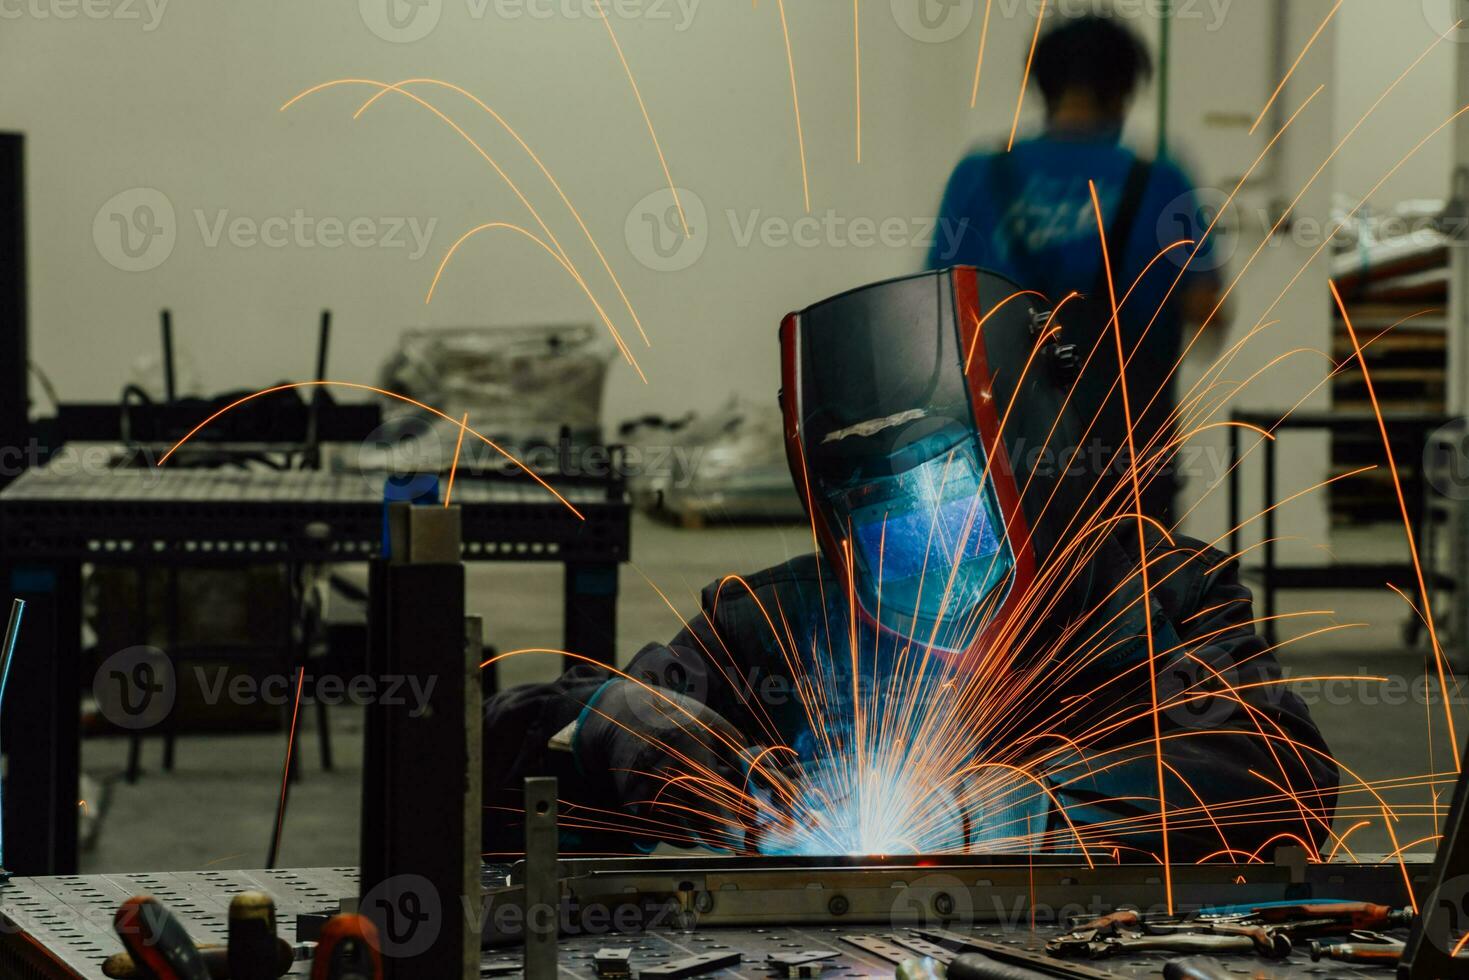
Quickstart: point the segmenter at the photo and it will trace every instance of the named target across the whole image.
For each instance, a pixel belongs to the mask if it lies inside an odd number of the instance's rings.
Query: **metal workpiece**
[[[739,951],[727,950],[708,952],[640,970],[638,975],[640,979],[646,977],[661,980],[684,980],[688,978],[696,977],[740,964],[743,956]]]
[[[592,956],[598,980],[630,980],[631,976],[630,960],[633,948],[629,946],[620,947],[603,947]]]
[[[980,937],[972,933],[945,929],[920,929],[913,930],[925,938],[959,952],[977,954],[1004,964],[1037,972],[1044,976],[1064,978],[1071,980],[1106,980],[1111,974],[1087,965],[1061,961],[1047,956],[1038,949],[1018,947],[1014,944],[998,941],[992,937]]]
[[[841,955],[838,951],[815,949],[788,953],[773,953],[768,956],[766,962],[772,966],[774,976],[784,976],[790,980],[819,977],[824,970],[828,961],[835,959]]]
[[[549,777],[535,777],[524,780],[525,821],[525,852],[523,894],[524,908],[523,928],[524,970],[525,980],[556,980],[561,899],[557,863],[558,836],[557,821],[557,779]]]
[[[462,534],[462,509],[457,506],[417,506],[403,501],[388,505],[388,545],[386,557],[392,564],[421,563],[447,563],[460,561]]]
[[[921,866],[906,858],[810,858],[699,855],[674,857],[600,858],[562,857],[567,927],[578,931],[582,912],[623,922],[641,915],[644,925],[663,925],[687,903],[696,914],[699,928],[830,924],[850,927],[852,932],[883,932],[910,926],[960,927],[972,924],[1029,922],[1029,908],[1038,910],[1038,924],[1058,925],[1083,909],[1093,915],[1127,906],[1149,908],[1160,902],[1162,874],[1156,865],[1131,864],[1088,867],[1070,855],[1037,855],[1033,862],[1010,855],[924,858]],[[1179,866],[1172,871],[1180,911],[1233,904],[1375,897],[1385,904],[1403,900],[1404,877],[1395,862],[1357,864],[1305,865],[1218,864]],[[518,934],[501,926],[514,917],[493,915],[493,907],[518,902],[518,890],[508,886],[490,890],[485,936],[488,944],[518,941]],[[1415,888],[1425,887],[1430,865],[1419,856],[1408,855],[1406,868]]]

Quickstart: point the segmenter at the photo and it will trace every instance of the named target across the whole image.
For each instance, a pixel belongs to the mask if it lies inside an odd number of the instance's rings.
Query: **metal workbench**
[[[20,874],[67,873],[77,870],[77,804],[83,565],[108,563],[156,567],[236,567],[259,564],[365,561],[377,553],[383,529],[383,476],[357,473],[149,467],[125,468],[80,464],[73,454],[29,471],[0,492],[0,554],[9,593],[29,603],[6,696],[4,719],[9,765],[4,803],[5,865]],[[563,637],[565,649],[610,663],[614,652],[618,567],[630,555],[629,510],[621,481],[549,478],[582,518],[526,477],[474,477],[461,472],[453,487],[453,501],[461,511],[464,560],[559,562],[565,567]]]
[[[260,871],[213,871],[18,878],[0,886],[0,974],[32,980],[101,980],[101,961],[122,948],[112,931],[112,914],[125,898],[145,891],[176,912],[198,943],[224,942],[228,902],[238,891],[260,888],[276,898],[281,937],[296,941],[297,914],[335,912],[339,900],[358,891],[355,868]],[[776,976],[767,960],[768,955],[815,949],[840,952],[820,974],[827,978],[893,977],[894,964],[847,941],[851,937],[886,937],[898,943],[917,939],[901,921],[809,921],[796,925],[702,926],[698,922],[667,915],[641,930],[601,930],[563,936],[559,945],[559,975],[586,980],[596,977],[592,954],[604,947],[630,947],[633,973],[696,954],[739,952],[741,964],[703,975],[719,978]],[[1256,978],[1361,978],[1390,976],[1389,971],[1357,969],[1338,963],[1315,963],[1298,951],[1282,962],[1240,956],[1226,961],[1233,973]],[[949,926],[970,935],[1037,952],[1061,928],[1043,919],[1032,926],[1026,913],[1018,913],[1008,923],[982,922]],[[1167,957],[1153,954],[1089,962],[1119,977],[1157,978]],[[501,946],[482,953],[481,976],[521,976],[520,950]],[[289,976],[307,976],[310,965],[299,962]],[[439,907],[446,911],[458,908],[450,901]]]

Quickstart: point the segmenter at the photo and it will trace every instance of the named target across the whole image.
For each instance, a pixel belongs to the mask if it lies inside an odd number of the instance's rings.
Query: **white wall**
[[[1343,152],[1335,166],[1335,187],[1355,199],[1366,193],[1413,146],[1454,111],[1455,63],[1462,32],[1431,48],[1438,33],[1469,10],[1457,0],[1423,0],[1422,4],[1395,4],[1364,0],[1347,0],[1336,21],[1336,133],[1345,135],[1399,74],[1422,55],[1423,59],[1400,83],[1391,97],[1394,106],[1372,114],[1353,137],[1352,152]],[[1448,191],[1452,145],[1449,138],[1438,138],[1427,144],[1373,195],[1372,208],[1381,211],[1406,198],[1444,198]]]
[[[725,212],[792,221],[804,211],[786,56],[777,5],[684,0],[691,20],[670,0],[625,1],[613,23],[646,100],[675,180],[705,205],[707,249],[685,270],[660,273],[641,264],[647,232],[634,208],[663,185],[663,173],[604,25],[584,15],[583,0],[528,0],[535,15],[519,0],[427,0],[438,25],[417,42],[395,44],[374,34],[385,0],[165,5],[155,24],[145,6],[124,8],[142,19],[57,18],[71,0],[5,0],[0,29],[0,125],[29,133],[33,353],[66,398],[112,397],[138,351],[155,349],[157,308],[171,306],[207,389],[263,384],[309,371],[316,311],[327,305],[338,313],[333,375],[369,381],[401,327],[590,318],[591,305],[555,262],[531,242],[493,231],[464,247],[427,308],[422,301],[439,258],[463,231],[489,220],[535,225],[491,168],[437,118],[396,96],[355,122],[349,117],[370,89],[330,90],[280,114],[283,101],[314,83],[345,76],[390,79],[427,75],[462,84],[501,112],[537,151],[584,216],[647,328],[653,347],[636,351],[650,382],[616,368],[607,415],[711,405],[736,387],[775,392],[775,329],[783,313],[836,290],[917,266],[923,249],[737,246]],[[839,5],[786,4],[803,113],[813,213],[878,219],[929,214],[964,135],[973,42],[922,44],[899,29],[886,1],[862,0],[864,156],[856,164],[852,11]],[[434,225],[428,251],[415,260],[406,248],[240,247],[206,240],[217,219],[291,217],[298,208],[310,219],[401,218]],[[553,192],[510,139],[462,97],[429,93],[521,183],[628,338],[636,338],[609,280]],[[173,209],[176,240],[165,261],[143,271],[121,271],[111,211],[129,215],[146,199],[136,192],[104,209],[113,196],[139,188],[156,189]],[[1018,71],[998,57],[990,90],[1014,95]]]
[[[804,210],[785,52],[777,3],[623,0],[612,21],[643,92],[675,181],[705,205],[707,246],[694,264],[674,272],[646,268],[648,233],[638,202],[664,185],[659,162],[607,34],[580,0],[427,0],[404,36],[387,26],[385,0],[184,5],[152,0],[0,0],[0,125],[29,133],[33,355],[67,398],[113,397],[140,351],[155,350],[157,308],[170,306],[206,390],[262,384],[308,372],[316,312],[327,305],[338,313],[333,375],[368,381],[403,326],[588,319],[591,304],[548,255],[510,232],[490,232],[467,245],[450,267],[431,306],[422,303],[437,261],[460,233],[489,220],[534,225],[509,190],[458,136],[420,107],[390,96],[357,122],[349,117],[370,89],[325,91],[282,115],[277,106],[307,86],[343,76],[394,80],[423,74],[461,84],[495,107],[526,137],[580,209],[647,328],[653,347],[637,352],[650,384],[617,367],[609,391],[608,416],[711,405],[736,387],[774,393],[774,330],[782,313],[844,287],[916,267],[923,249],[853,246],[844,231],[815,247],[740,245],[730,223],[798,219]],[[983,2],[960,0],[932,30],[917,24],[903,0],[861,0],[863,161],[856,164],[852,7],[844,3],[788,3],[814,216],[911,219],[932,212],[948,170],[965,144],[1008,134],[1036,5],[1030,0],[995,0],[977,109],[968,108]],[[610,282],[554,194],[510,139],[465,99],[429,92],[520,183],[625,334],[636,339]],[[421,257],[408,247],[277,247],[210,242],[220,220],[290,218],[299,210],[311,221],[370,219],[377,235],[402,218],[432,232]],[[124,271],[115,216],[129,217],[145,202],[175,231],[171,253],[160,236],[137,271]],[[1142,108],[1134,121],[1138,140],[1150,141],[1151,112]],[[1040,99],[1029,93],[1025,124],[1035,124]],[[1203,29],[1201,20],[1180,22],[1179,35]]]
[[[614,367],[606,416],[712,406],[737,388],[774,397],[775,330],[782,313],[848,286],[917,267],[923,248],[854,247],[847,233],[819,234],[817,247],[740,245],[730,222],[799,219],[805,210],[778,4],[684,0],[623,0],[612,21],[639,82],[675,181],[704,206],[703,253],[676,272],[651,268],[645,199],[664,185],[659,162],[603,24],[586,16],[582,0],[424,0],[425,37],[399,44],[383,16],[386,0],[110,6],[111,0],[0,0],[0,126],[29,132],[33,355],[67,398],[113,397],[139,351],[155,349],[157,308],[170,305],[207,390],[263,384],[308,372],[317,310],[330,305],[338,314],[333,376],[368,381],[402,327],[590,318],[588,300],[546,253],[510,232],[490,232],[463,248],[428,307],[422,302],[438,259],[463,231],[489,220],[531,225],[523,206],[463,140],[423,109],[392,95],[356,122],[350,116],[370,89],[333,89],[280,114],[280,103],[308,86],[337,77],[436,77],[463,85],[499,110],[537,151],[581,211],[644,322],[653,346],[641,349],[607,277],[552,191],[513,142],[476,108],[455,94],[424,90],[521,183],[634,347],[650,383]],[[842,2],[786,4],[801,101],[813,216],[905,220],[932,213],[948,170],[966,144],[1007,135],[1035,14],[1031,0],[994,0],[977,108],[968,107],[984,2],[960,0],[934,28],[918,25],[906,0],[861,0],[863,161],[856,163],[852,6]],[[1272,88],[1269,5],[1228,0],[1177,3],[1170,125],[1175,147],[1205,182],[1226,185],[1262,145],[1242,132]],[[425,254],[414,259],[407,248],[236,245],[206,240],[218,220],[289,218],[299,209],[313,221],[400,218],[433,228]],[[1320,82],[1332,83],[1282,146],[1281,189],[1292,194],[1322,159],[1337,121],[1334,29],[1317,45],[1282,98],[1292,109]],[[157,190],[174,212],[172,252],[144,271],[125,271],[111,214],[133,215],[139,187]],[[1324,277],[1309,273],[1273,314],[1283,319],[1267,350],[1327,339]],[[1241,320],[1253,323],[1299,266],[1301,253],[1274,247],[1247,275],[1235,295]],[[1314,0],[1290,4],[1292,57],[1331,5]],[[1154,130],[1150,91],[1130,121],[1129,139],[1150,147]],[[1274,404],[1300,388],[1310,373],[1254,390],[1245,398]],[[1293,456],[1290,482],[1321,478],[1324,454]],[[1157,37],[1149,2],[1122,0],[1138,31]],[[1302,213],[1325,215],[1329,172],[1300,205]],[[1371,60],[1358,74],[1386,80],[1399,69],[1391,57]],[[1040,99],[1031,91],[1022,128],[1036,125]],[[1381,3],[1351,0],[1340,21]],[[1396,112],[1421,117],[1409,92]],[[1387,31],[1352,22],[1358,39]],[[1241,240],[1236,271],[1254,243]]]

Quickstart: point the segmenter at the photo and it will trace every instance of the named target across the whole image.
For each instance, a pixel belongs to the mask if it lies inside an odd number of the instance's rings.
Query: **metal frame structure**
[[[28,622],[15,654],[4,743],[28,749],[12,753],[5,804],[6,859],[18,874],[74,873],[77,866],[76,807],[80,752],[78,694],[80,683],[83,564],[238,567],[254,564],[363,561],[377,554],[383,531],[382,490],[362,475],[299,471],[262,473],[218,470],[106,469],[100,472],[61,471],[55,462],[29,471],[0,493],[0,550],[10,594],[28,601]],[[610,662],[615,644],[618,567],[630,554],[630,510],[621,480],[554,480],[558,489],[583,515],[584,521],[528,479],[469,478],[461,472],[452,501],[462,509],[462,560],[559,562],[565,566],[563,643],[566,650]]]

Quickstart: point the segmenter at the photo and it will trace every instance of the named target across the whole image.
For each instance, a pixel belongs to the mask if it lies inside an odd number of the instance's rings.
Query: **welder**
[[[487,850],[515,850],[517,832],[503,817],[527,774],[561,776],[566,846],[618,854],[656,841],[771,851],[737,797],[781,785],[773,769],[821,782],[837,745],[862,751],[861,732],[884,731],[884,743],[865,750],[895,761],[884,785],[945,800],[963,795],[958,772],[1029,752],[1012,789],[925,825],[845,845],[855,851],[1015,849],[1070,850],[1087,841],[1127,857],[1196,859],[1223,852],[1236,859],[1284,840],[1312,845],[1329,833],[1338,771],[1306,707],[1283,685],[1280,665],[1255,629],[1251,600],[1232,557],[1144,518],[1136,506],[1147,472],[1094,466],[1082,453],[1067,401],[1087,363],[1118,357],[1106,333],[1086,352],[1062,343],[1052,310],[1002,276],[958,266],[847,291],[790,316],[780,325],[781,399],[791,474],[807,505],[816,552],[705,588],[700,609],[671,641],[644,646],[622,673],[582,664],[552,683],[514,688],[492,698],[486,709]],[[946,695],[973,701],[973,713],[947,715],[940,732],[881,723],[923,712]],[[930,741],[941,741],[957,777],[926,771],[927,787],[912,782]]]

